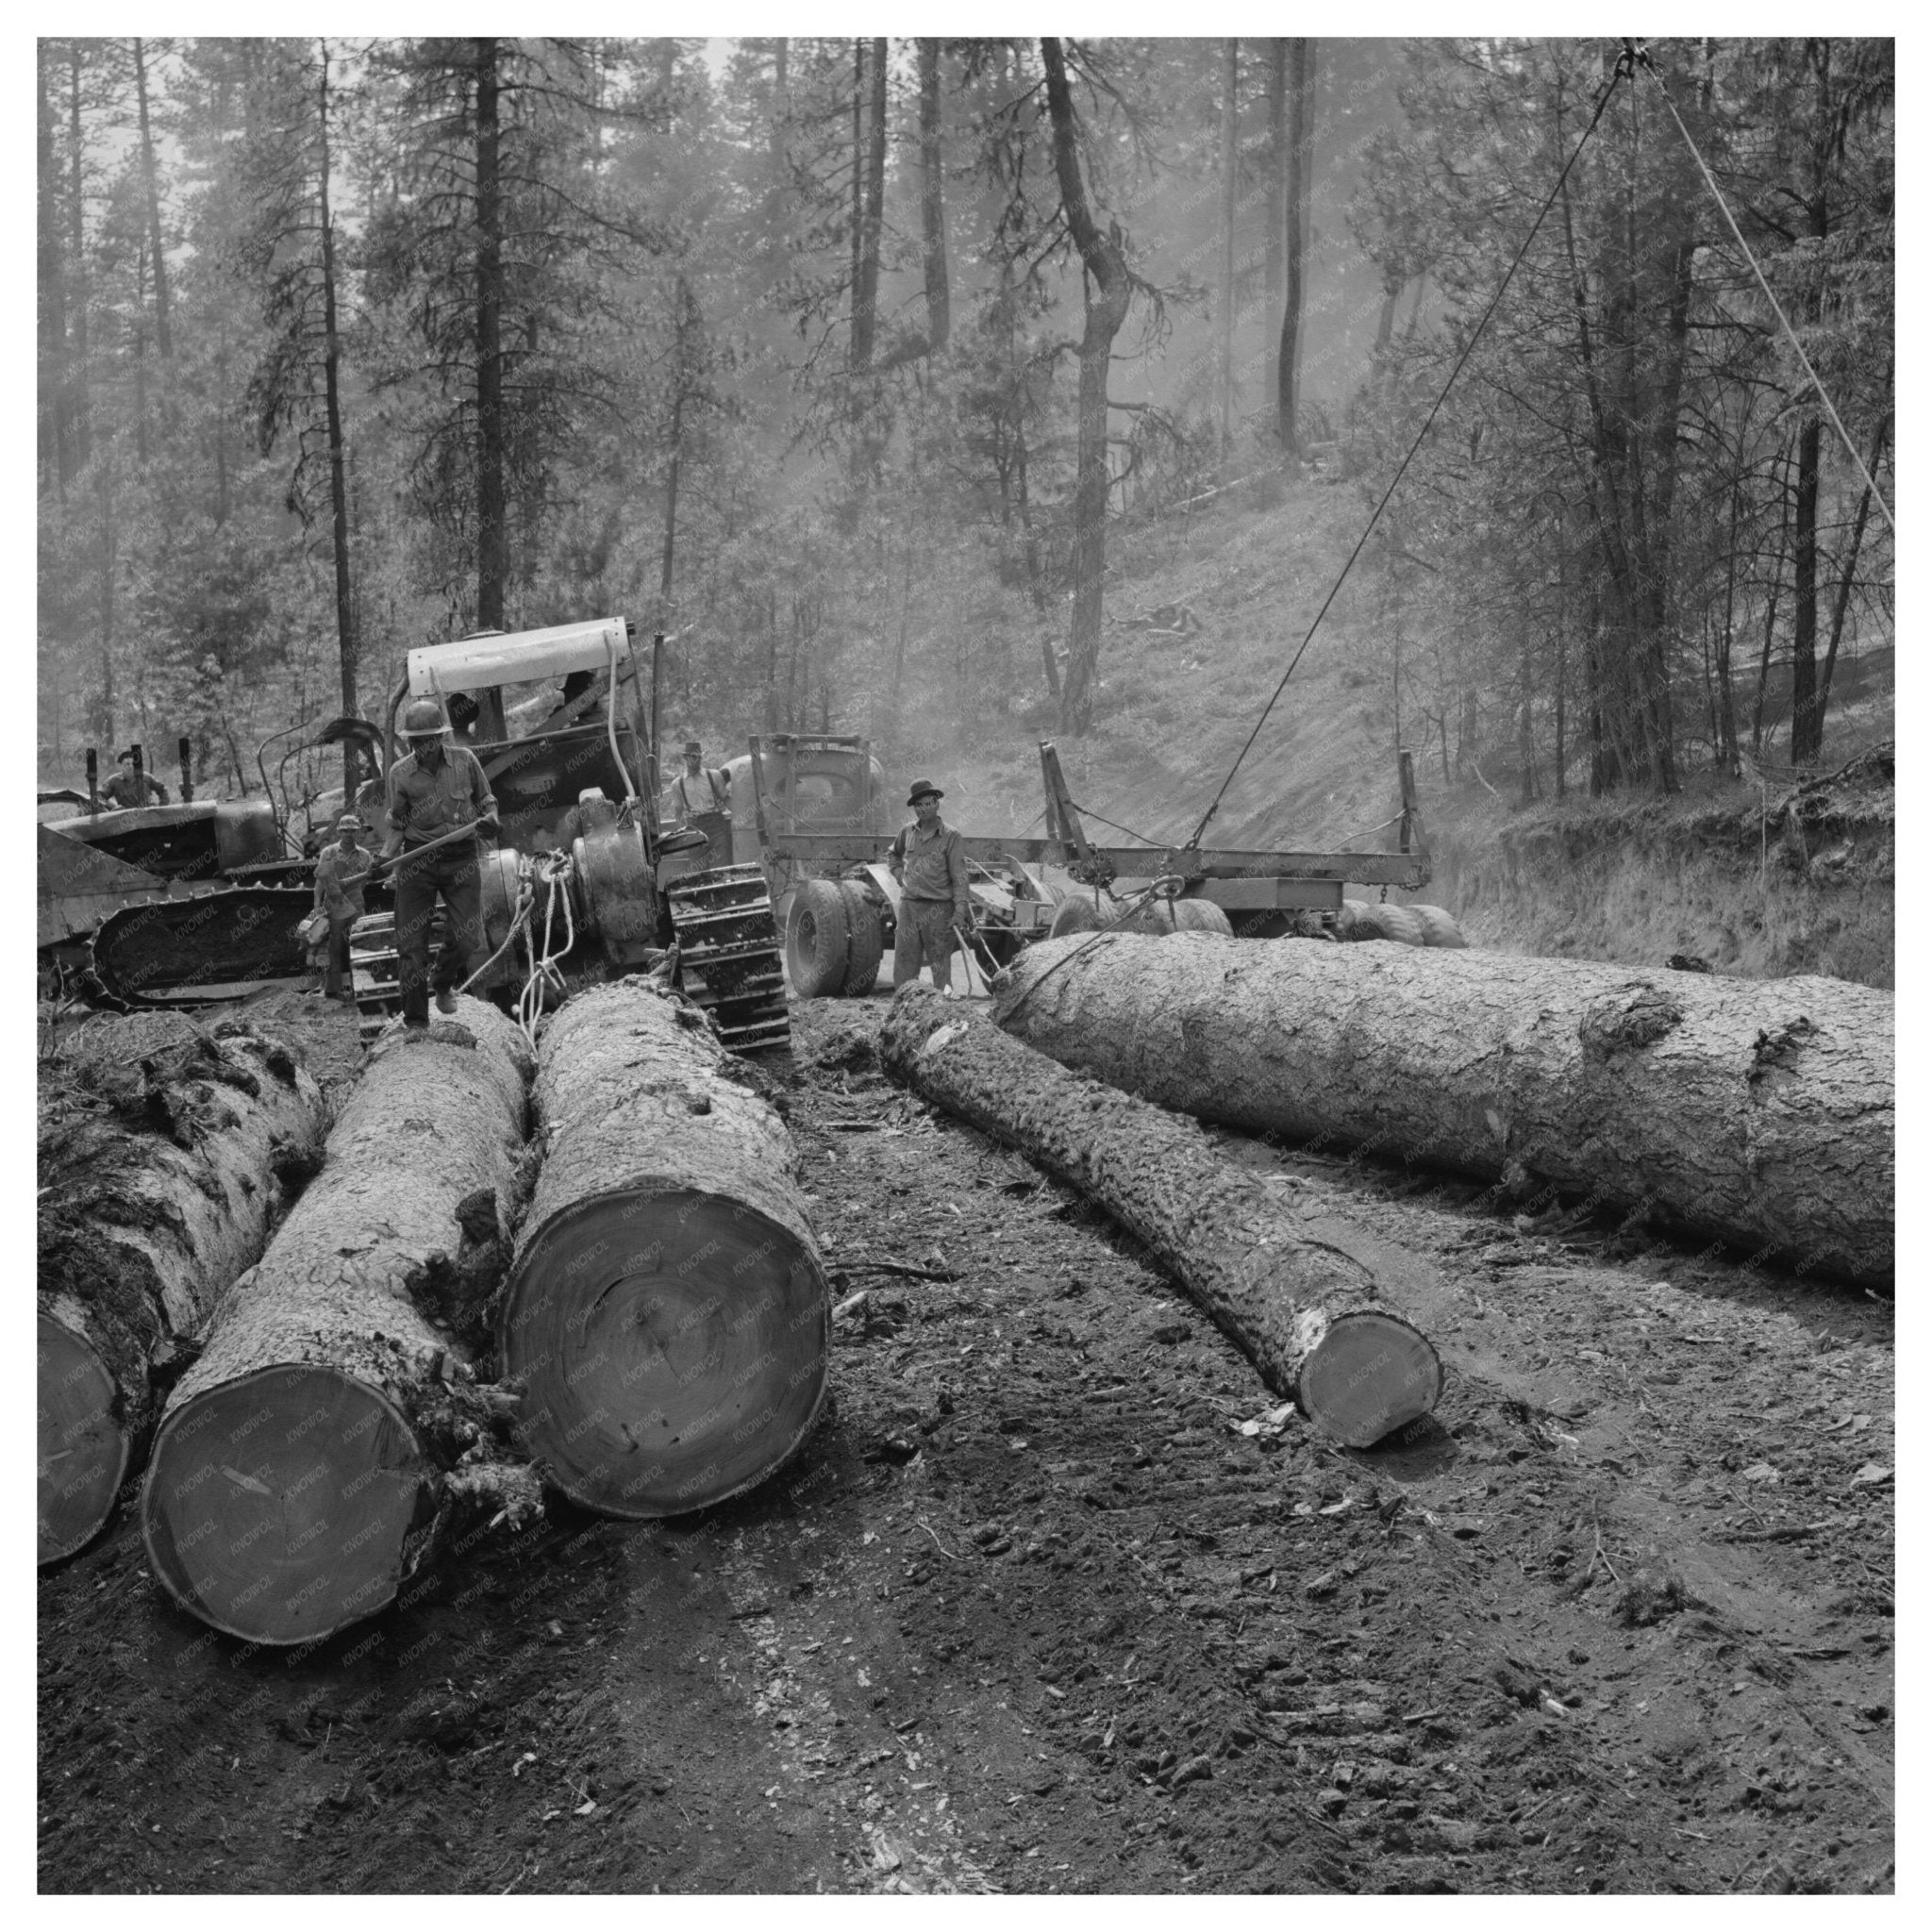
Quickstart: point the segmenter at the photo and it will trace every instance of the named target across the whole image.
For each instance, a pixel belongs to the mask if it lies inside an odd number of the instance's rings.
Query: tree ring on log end
[[[1438,1353],[1421,1332],[1399,1317],[1364,1309],[1338,1316],[1302,1364],[1297,1384],[1297,1402],[1309,1421],[1348,1447],[1369,1447],[1393,1431],[1432,1412],[1442,1391],[1443,1373]]]
[[[500,1328],[505,1374],[525,1384],[520,1424],[526,1449],[566,1496],[603,1513],[647,1520],[696,1510],[746,1489],[787,1459],[809,1428],[824,1395],[829,1342],[829,1301],[815,1256],[783,1225],[741,1202],[695,1190],[633,1188],[592,1195],[549,1220],[519,1259],[505,1294]]]
[[[37,1378],[38,1562],[43,1566],[74,1554],[90,1541],[108,1517],[128,1463],[130,1449],[119,1387],[92,1345],[62,1322],[42,1311],[39,1316]]]
[[[436,1499],[438,1475],[408,1421],[375,1386],[325,1364],[284,1364],[260,1369],[205,1391],[170,1414],[158,1433],[142,1494],[143,1538],[158,1578],[182,1606],[217,1629],[258,1643],[291,1644],[316,1641],[387,1606],[419,1559]]]

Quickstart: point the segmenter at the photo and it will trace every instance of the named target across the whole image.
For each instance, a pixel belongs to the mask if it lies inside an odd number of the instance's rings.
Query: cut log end
[[[813,1423],[824,1391],[829,1337],[829,1299],[816,1258],[790,1231],[745,1205],[697,1191],[629,1189],[593,1196],[557,1216],[520,1258],[505,1297],[500,1329],[506,1375],[525,1382],[524,1444],[559,1490],[586,1507],[644,1520],[693,1511],[746,1489],[788,1458]]]
[[[1367,1447],[1433,1411],[1443,1389],[1443,1373],[1439,1356],[1424,1335],[1402,1318],[1377,1311],[1360,1309],[1335,1317],[1301,1364],[1297,1387],[1297,1403],[1312,1424],[1348,1447]]]
[[[110,1513],[128,1463],[131,1448],[118,1385],[93,1346],[63,1323],[42,1311],[39,1317],[37,1379],[38,1440],[38,1562],[54,1563],[80,1550],[97,1534]]]
[[[184,1607],[220,1630],[263,1644],[314,1641],[387,1606],[414,1567],[434,1515],[436,1473],[408,1422],[388,1398],[367,1383],[325,1364],[282,1364],[220,1384],[176,1408],[159,1431],[142,1495],[143,1534],[156,1576]]]

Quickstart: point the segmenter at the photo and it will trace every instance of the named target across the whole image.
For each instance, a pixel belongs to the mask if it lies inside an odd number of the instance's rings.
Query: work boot
[[[435,1003],[438,1012],[447,1015],[454,1015],[458,1009],[456,992],[446,989],[437,993]]]

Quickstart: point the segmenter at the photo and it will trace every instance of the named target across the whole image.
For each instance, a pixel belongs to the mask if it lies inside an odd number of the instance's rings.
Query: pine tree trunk
[[[1289,40],[1274,37],[1267,42],[1268,161],[1264,200],[1266,233],[1264,247],[1265,303],[1264,323],[1272,334],[1278,330],[1277,312],[1282,297],[1291,142],[1288,105]]]
[[[281,1043],[236,1024],[180,1041],[180,1021],[100,1018],[85,1036],[107,1103],[42,1127],[39,1145],[36,1260],[39,1316],[39,1560],[45,1564],[80,1549],[106,1522],[124,1476],[143,1452],[155,1418],[151,1362],[178,1362],[226,1287],[258,1257],[272,1225],[320,1157],[327,1108],[319,1088]]]
[[[1378,1303],[1377,1283],[1364,1267],[1329,1246],[1306,1241],[1274,1191],[1218,1154],[1192,1122],[1074,1074],[943,999],[936,989],[914,985],[896,994],[881,1037],[882,1062],[927,1098],[1011,1145],[1098,1203],[1145,1245],[1189,1296],[1256,1366],[1271,1390],[1296,1399],[1315,1425],[1350,1446],[1365,1446],[1433,1410],[1442,1386],[1441,1366],[1430,1342],[1397,1312]]]
[[[1019,956],[995,1001],[1001,1025],[1054,1058],[1170,1108],[1246,1128],[1362,1147],[1530,1188],[1541,1182],[1812,1272],[1875,1283],[1890,1277],[1893,1249],[1893,995],[1816,976],[1763,982],[1465,951],[1241,941],[1186,932],[1163,939],[1047,940]]]
[[[86,272],[84,178],[81,108],[81,42],[74,38],[68,44],[68,115],[70,152],[67,201],[69,262],[74,282],[75,458],[76,472],[87,463],[91,446],[91,418],[89,329],[89,301]]]
[[[480,37],[475,42],[476,84],[475,198],[476,403],[478,629],[503,628],[508,567],[501,329],[504,296],[500,155],[498,42]]]
[[[1300,358],[1300,332],[1304,294],[1303,282],[1311,132],[1311,56],[1309,40],[1298,37],[1289,42],[1289,90],[1291,119],[1286,217],[1285,295],[1275,371],[1277,434],[1283,449],[1292,458],[1300,455],[1297,380]]]
[[[1079,347],[1076,465],[1073,569],[1074,599],[1068,664],[1061,693],[1061,729],[1078,737],[1090,727],[1103,614],[1106,527],[1110,483],[1107,446],[1108,384],[1112,341],[1128,314],[1132,288],[1116,224],[1104,235],[1091,210],[1080,168],[1074,110],[1062,48],[1057,38],[1041,40],[1061,210],[1085,268],[1085,325]]]
[[[257,1265],[229,1288],[210,1324],[205,1350],[168,1401],[142,1495],[143,1532],[155,1576],[181,1606],[212,1626],[262,1644],[308,1643],[384,1608],[431,1553],[456,1496],[482,1488],[502,1465],[470,1459],[447,1474],[490,1412],[467,1359],[489,1331],[483,1309],[499,1284],[522,1194],[529,1052],[519,1029],[491,1007],[461,997],[457,1019],[416,1040],[395,1033],[375,1050],[327,1141],[324,1165]],[[535,1498],[527,1472],[511,1471],[498,1491],[522,1508]]]
[[[148,245],[153,270],[157,348],[164,361],[173,356],[168,275],[161,228],[159,197],[154,142],[151,128],[145,57],[141,38],[131,41],[137,93],[138,122]]]
[[[656,1518],[701,1508],[752,1486],[788,1460],[810,1429],[824,1393],[831,1317],[823,1266],[797,1182],[796,1157],[779,1118],[730,1077],[730,1061],[697,1010],[639,979],[579,992],[547,1024],[534,1097],[544,1162],[502,1303],[499,1329],[505,1374],[524,1381],[523,1439],[558,1487],[584,1507],[625,1518]]]
[[[946,348],[950,338],[950,298],[944,220],[941,127],[941,42],[930,37],[919,39],[919,121],[924,287],[929,353],[937,356]]]
[[[339,649],[340,692],[343,717],[358,717],[358,650],[350,563],[350,536],[345,441],[341,416],[336,267],[331,208],[329,197],[330,141],[327,42],[319,42],[320,69],[318,125],[320,139],[318,183],[324,299],[324,361],[325,428],[328,444],[335,594]],[[354,800],[358,781],[357,751],[352,741],[343,742],[344,805]]]
[[[1235,301],[1235,236],[1238,192],[1238,112],[1239,39],[1229,38],[1224,43],[1221,139],[1222,211],[1218,399],[1221,441],[1224,458],[1231,443],[1233,425]]]

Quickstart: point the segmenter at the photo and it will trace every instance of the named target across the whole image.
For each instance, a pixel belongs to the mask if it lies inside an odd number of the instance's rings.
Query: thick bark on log
[[[143,1532],[156,1576],[181,1605],[215,1627],[265,1644],[309,1642],[383,1608],[429,1553],[449,1496],[441,1472],[468,1446],[473,1463],[493,1409],[470,1382],[464,1337],[488,1332],[484,1305],[499,1282],[524,1187],[528,1048],[518,1029],[492,1008],[464,997],[457,1017],[418,1041],[397,1033],[376,1048],[327,1142],[324,1165],[258,1265],[231,1287],[212,1319],[206,1349],[168,1403],[142,1493]],[[453,1487],[478,1486],[473,1467]]]
[[[696,1010],[641,978],[578,993],[547,1024],[534,1097],[544,1163],[504,1296],[499,1326],[505,1374],[525,1383],[522,1438],[550,1481],[582,1505],[613,1515],[646,1519],[691,1511],[748,1488],[789,1458],[815,1420],[825,1387],[830,1307],[822,1262],[796,1182],[795,1154],[777,1116],[729,1078],[730,1062]]]
[[[1757,982],[1468,951],[1251,942],[1182,933],[1165,940],[1046,941],[1020,957],[997,991],[996,1016],[1005,1028],[1064,1063],[1199,1118],[1440,1164],[1527,1190],[1545,1182],[1796,1268],[1876,1283],[1893,1269],[1893,995],[1818,976]]]
[[[104,1070],[92,1083],[101,1104],[51,1124],[41,1133],[37,1222],[39,1561],[53,1562],[85,1546],[107,1520],[124,1477],[144,1450],[154,1419],[151,1363],[178,1361],[222,1291],[258,1257],[286,1199],[319,1161],[327,1111],[322,1091],[281,1042],[234,1024],[181,1040],[182,1022],[169,1024],[174,1039],[158,1045],[155,1021],[108,1019],[89,1028],[89,1060]]]
[[[1220,1157],[1192,1122],[1073,1073],[960,1010],[932,989],[908,986],[896,994],[881,1038],[882,1062],[929,1099],[1010,1144],[1097,1202],[1146,1244],[1190,1297],[1255,1364],[1271,1390],[1294,1397],[1311,1423],[1350,1446],[1365,1446],[1434,1409],[1443,1376],[1435,1348],[1409,1322],[1376,1302],[1377,1285],[1367,1270],[1334,1247],[1305,1241],[1265,1184]]]

